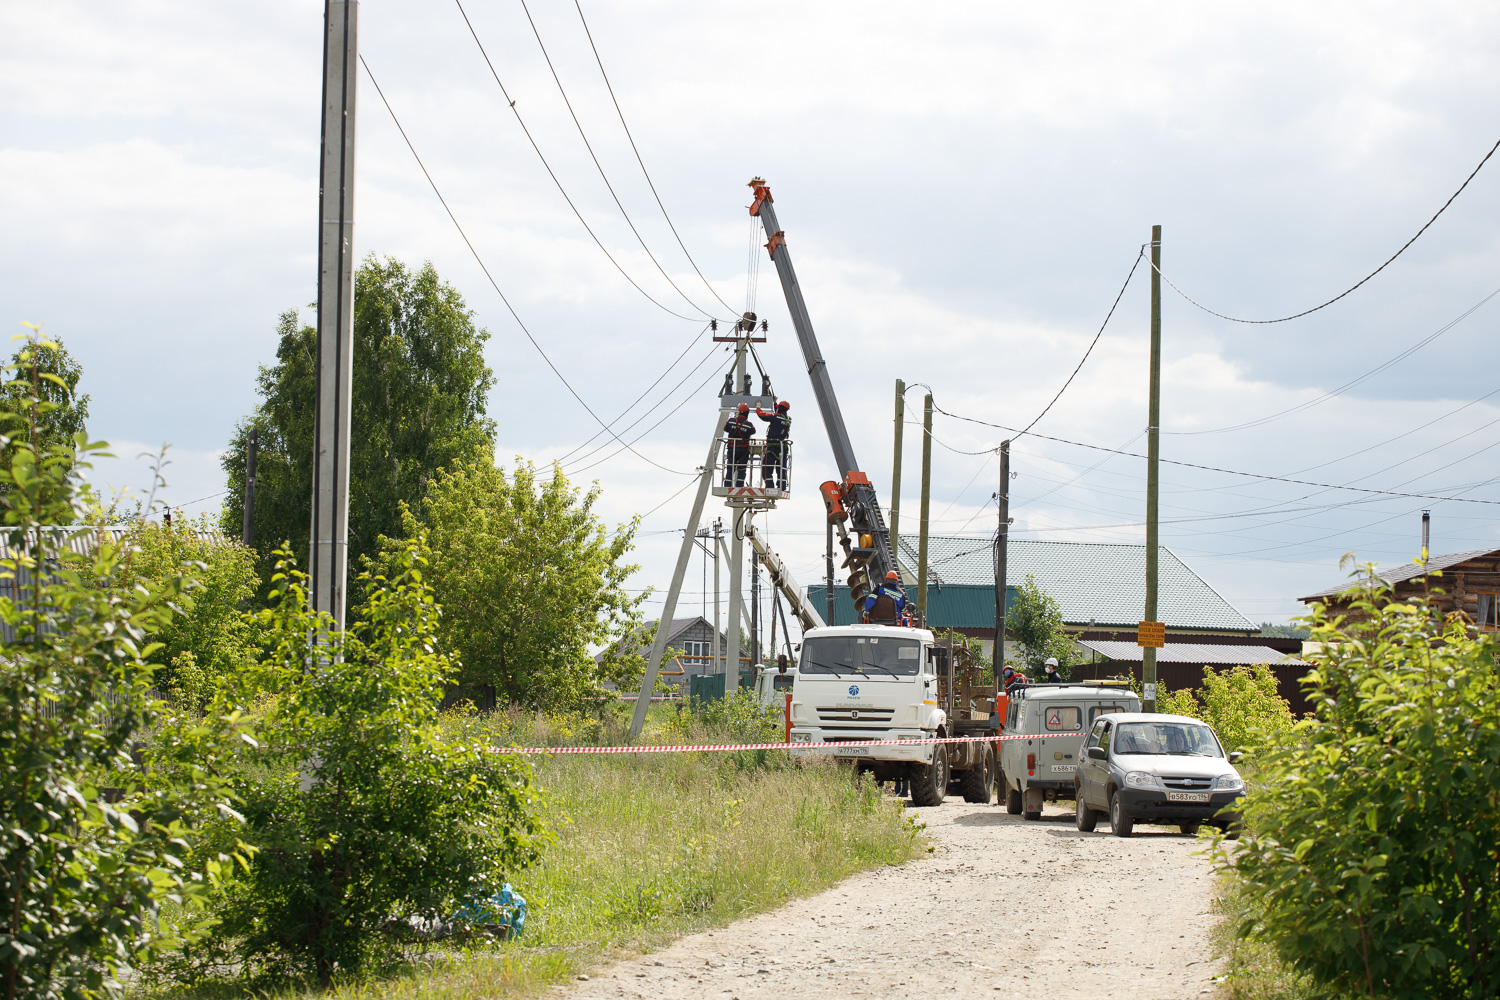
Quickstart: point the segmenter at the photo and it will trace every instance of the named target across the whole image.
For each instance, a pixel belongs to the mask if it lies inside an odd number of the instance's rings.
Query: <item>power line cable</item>
[[[684,254],[704,285],[721,304],[733,314],[734,309],[722,298],[703,274],[685,245],[668,214],[635,142],[604,66],[587,21],[578,0],[574,1],[595,58],[621,123],[638,163],[662,214]]]
[[[1259,474],[1188,462],[1159,458],[1160,463],[1221,473],[1266,481],[1283,482],[1329,489],[1353,491],[1381,495],[1425,499],[1435,501],[1444,500],[1500,506],[1500,500],[1480,500],[1468,498],[1446,497],[1323,483],[1287,477]],[[1032,432],[1033,437],[1098,451],[1108,452],[1134,458],[1145,459],[1146,455]],[[954,414],[942,409],[934,402],[934,409],[949,417],[1013,433],[1014,429],[1006,426]],[[962,454],[980,454],[984,452],[969,452],[948,448]]]
[[[1257,427],[1285,416],[1304,411],[1336,397],[1407,358],[1451,330],[1486,304],[1500,292],[1497,288],[1457,317],[1388,360],[1338,387],[1312,399],[1275,413],[1235,425],[1201,430],[1165,430],[1161,433],[1182,436],[1228,432]]]
[[[362,53],[359,60],[377,93],[433,191],[492,287],[528,340],[554,374],[583,409],[606,431],[619,442],[626,444],[595,412],[572,386],[534,336],[506,297],[441,193],[420,157],[379,85]],[[694,474],[668,468],[625,445],[626,449],[652,466],[671,474],[689,476]]]
[[[697,322],[699,318],[681,314],[660,302],[637,283],[614,257],[589,225],[563,186],[526,125],[516,106],[516,101],[510,98],[507,91],[466,13],[460,0],[455,1],[493,77],[531,145],[557,188],[573,212],[595,243],[624,278],[650,302],[669,314],[680,319]]]
[[[566,107],[599,174],[621,214],[642,248],[671,287],[692,307],[707,317],[712,318],[712,314],[698,306],[673,280],[647,245],[622,203],[599,161],[565,90],[525,0],[521,0],[521,5]]]
[[[709,328],[705,325],[704,330],[694,335],[682,352],[669,364],[667,368],[610,422],[611,427],[615,426],[632,410],[643,401],[650,392],[672,372],[697,342],[700,335]],[[566,463],[576,454],[586,448],[603,434],[602,430],[596,432],[583,442],[553,461],[559,463]],[[702,360],[694,368],[701,367]]]
[[[1353,292],[1380,273],[1410,247],[1444,212],[1467,186],[1500,147],[1500,141],[1496,142],[1459,187],[1430,219],[1388,259],[1373,271],[1344,291],[1319,305],[1285,317],[1261,320],[1239,318],[1215,311],[1189,296],[1153,264],[1156,271],[1181,297],[1199,309],[1216,317],[1235,323],[1258,325],[1274,324],[1297,319],[1330,306]]]

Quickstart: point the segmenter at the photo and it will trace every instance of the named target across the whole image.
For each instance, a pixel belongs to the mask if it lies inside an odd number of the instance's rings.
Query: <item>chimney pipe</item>
[[[1425,568],[1429,558],[1430,522],[1430,510],[1422,510],[1421,555],[1423,564]]]

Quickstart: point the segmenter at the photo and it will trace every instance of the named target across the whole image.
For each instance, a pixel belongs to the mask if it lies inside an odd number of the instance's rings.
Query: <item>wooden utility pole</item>
[[[353,335],[353,208],[356,108],[358,3],[354,0],[325,0],[325,50],[323,83],[317,310],[317,377],[309,583],[313,610],[328,614],[337,630],[344,628],[346,609],[349,468]]]
[[[898,378],[895,383],[893,468],[891,481],[890,522],[890,535],[893,549],[899,560],[899,519],[901,494],[902,451],[904,432],[904,395],[906,388],[904,381]]]
[[[249,548],[253,543],[254,506],[258,450],[258,429],[252,426],[247,439],[246,460],[246,473],[243,502],[242,535],[242,543]]]
[[[829,519],[826,525],[827,538],[826,547],[826,570],[825,574],[826,590],[826,622],[830,625],[837,625],[836,616],[835,578],[834,569],[833,521]]]
[[[927,601],[929,519],[931,474],[933,396],[929,392],[924,398],[924,429],[921,482],[917,596],[918,611],[924,625],[926,625]]]
[[[994,618],[995,635],[993,649],[994,672],[998,684],[1004,663],[1004,658],[1007,585],[1008,530],[1009,520],[1008,506],[1010,442],[1008,439],[1001,443],[999,450],[999,486],[997,494],[997,503],[999,511],[994,558],[995,613]]]
[[[1153,623],[1158,621],[1158,573],[1159,551],[1158,515],[1161,342],[1161,225],[1152,227],[1152,238],[1150,246],[1152,268],[1151,279],[1150,352],[1146,518],[1146,588],[1144,620]],[[1156,711],[1157,692],[1156,647],[1147,645],[1143,650],[1143,712]]]

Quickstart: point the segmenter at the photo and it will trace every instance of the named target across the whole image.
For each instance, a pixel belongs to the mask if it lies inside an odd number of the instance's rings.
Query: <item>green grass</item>
[[[534,758],[535,777],[552,837],[540,863],[511,879],[531,907],[525,935],[510,944],[431,951],[394,976],[338,986],[330,996],[352,1000],[387,998],[447,1000],[535,995],[557,981],[587,972],[613,957],[653,950],[686,933],[713,927],[823,889],[860,870],[905,861],[927,848],[919,824],[893,800],[833,761],[793,765],[781,751],[618,755],[564,755]],[[501,745],[612,745],[623,739],[620,722],[504,714],[446,721]],[[704,719],[657,706],[643,742],[683,745],[699,741],[780,741],[779,722],[733,704]],[[196,1000],[245,996],[243,987],[222,986],[168,994]],[[286,990],[279,997],[310,996],[302,990]]]
[[[1221,877],[1215,910],[1220,918],[1211,936],[1211,943],[1216,956],[1224,960],[1225,972],[1217,993],[1222,1000],[1319,1000],[1327,995],[1316,990],[1310,979],[1284,963],[1269,943],[1237,937],[1236,928],[1248,914],[1248,904],[1240,890],[1237,876],[1228,875]]]

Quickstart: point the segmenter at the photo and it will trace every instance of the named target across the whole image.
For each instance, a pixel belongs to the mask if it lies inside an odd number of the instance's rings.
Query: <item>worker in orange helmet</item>
[[[741,487],[745,485],[750,453],[750,441],[754,436],[755,428],[748,415],[749,409],[748,404],[740,402],[737,412],[733,414],[725,424],[726,444],[725,487]]]
[[[906,598],[896,570],[889,570],[886,575],[885,580],[873,591],[866,595],[863,605],[863,610],[867,621],[895,622],[899,620],[906,605]]]
[[[790,403],[782,399],[776,405],[774,412],[767,412],[756,406],[756,415],[767,422],[765,451],[762,463],[762,473],[763,483],[766,487],[783,491],[787,489],[786,465],[790,442],[789,438],[791,422],[788,411]]]

